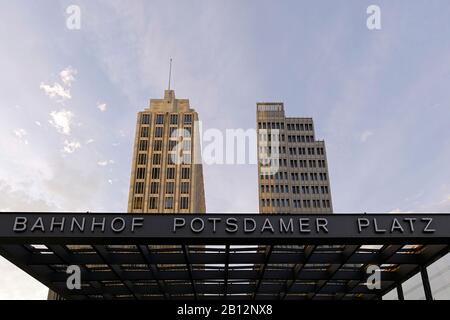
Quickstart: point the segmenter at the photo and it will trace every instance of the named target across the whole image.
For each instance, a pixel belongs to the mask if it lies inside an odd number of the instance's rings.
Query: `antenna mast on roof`
[[[172,58],[170,58],[169,74],[169,77],[168,90],[170,90],[171,81],[171,77],[172,63]]]

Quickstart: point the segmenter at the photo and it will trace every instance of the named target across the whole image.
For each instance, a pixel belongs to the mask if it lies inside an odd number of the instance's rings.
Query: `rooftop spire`
[[[169,79],[168,86],[168,90],[170,90],[171,81],[171,77],[172,63],[172,58],[170,58],[169,69]]]

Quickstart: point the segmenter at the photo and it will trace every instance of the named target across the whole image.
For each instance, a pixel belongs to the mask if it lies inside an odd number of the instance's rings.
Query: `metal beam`
[[[191,265],[189,253],[188,248],[186,245],[182,245],[183,254],[185,259],[186,266],[188,271],[189,279],[191,283],[192,289],[192,291],[194,295],[194,299],[196,300],[198,299],[197,294],[197,292],[195,282],[193,278],[192,266]]]
[[[422,282],[426,299],[427,300],[433,300],[432,292],[429,280],[428,273],[426,267],[422,266],[421,266],[420,270]]]
[[[300,272],[302,271],[304,267],[310,260],[317,246],[313,245],[308,245],[310,246],[305,246],[303,251],[304,255],[304,260],[302,264],[298,264],[293,267],[292,273],[293,279],[290,281],[286,281],[285,286],[285,290],[284,288],[283,292],[280,292],[279,298],[280,300],[284,300],[294,284],[299,277]]]
[[[311,299],[314,299],[327,284],[330,280],[332,280],[335,275],[339,270],[339,269],[343,267],[354,253],[358,250],[360,246],[358,245],[347,245],[349,246],[345,246],[341,254],[342,259],[340,264],[332,264],[327,272],[328,272],[329,276],[324,280],[320,280],[319,283],[320,283],[318,287],[314,292],[311,297]]]
[[[108,266],[110,270],[112,270],[118,280],[120,280],[124,286],[128,289],[129,293],[136,299],[139,300],[139,296],[135,294],[135,293],[132,286],[129,282],[122,279],[121,276],[122,271],[121,271],[119,266],[117,265],[111,265],[108,260],[108,253],[105,247],[105,246],[96,245],[92,245],[93,248],[101,258],[103,260],[104,264]]]
[[[404,300],[404,295],[402,285],[403,284],[399,283],[396,286],[396,288],[398,300]]]
[[[68,253],[67,247],[58,245],[48,245],[47,247],[51,250],[52,250],[56,257],[57,257],[67,265],[74,265],[72,257],[73,256]],[[101,289],[102,287],[101,283],[98,281],[90,281],[83,277],[81,277],[82,282],[89,282],[90,285],[95,288]],[[85,273],[90,273],[90,271],[82,264],[75,264],[78,265],[82,274]],[[102,295],[106,299],[112,299],[113,297],[106,293]],[[67,273],[66,276],[67,278]]]
[[[158,276],[158,268],[156,267],[157,263],[153,262],[150,254],[150,251],[147,246],[143,245],[137,245],[138,249],[140,253],[144,259],[154,279],[158,286],[159,290],[164,297],[166,299],[170,299],[170,296],[165,288],[165,286],[164,281],[161,281]]]
[[[265,257],[263,265],[261,270],[260,270],[258,279],[256,285],[253,295],[252,299],[255,300],[263,278],[264,278],[264,274],[267,267],[268,261],[269,263],[270,258],[273,248],[274,247],[270,245],[265,247]]]
[[[225,248],[225,254],[226,258],[225,259],[224,278],[224,296],[226,300],[228,293],[228,286],[229,268],[229,263],[230,249],[230,245],[226,245]]]

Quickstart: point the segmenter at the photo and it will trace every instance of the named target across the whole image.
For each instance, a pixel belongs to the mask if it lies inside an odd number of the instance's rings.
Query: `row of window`
[[[167,167],[166,170],[166,174],[165,178],[168,179],[175,179],[176,171],[176,167]],[[153,167],[151,170],[151,179],[160,179],[161,177],[161,168],[159,167]],[[188,167],[182,167],[181,170],[181,179],[190,179],[190,168]],[[141,168],[144,169],[145,171],[145,168]]]
[[[150,183],[149,192],[151,194],[159,194],[161,190],[162,191],[160,186],[160,182],[152,182]],[[145,183],[140,181],[139,181],[135,183],[134,193],[137,195],[138,194],[144,194],[145,190]],[[169,194],[174,194],[175,192],[175,182],[169,181],[165,183],[165,188],[164,193]],[[189,182],[181,182],[180,187],[180,193],[183,194],[189,194],[189,186],[190,186]]]
[[[313,136],[311,135],[288,135],[288,142],[292,142],[293,143],[297,142],[298,143],[313,142],[315,141]]]
[[[324,148],[316,148],[294,147],[290,147],[288,148],[290,156],[291,155],[316,155],[316,151],[317,151],[317,155],[324,155]],[[279,147],[271,146],[261,146],[261,142],[258,149],[261,155],[267,156],[273,153],[271,152],[274,151],[278,151],[278,154],[286,154],[286,150],[287,150],[285,146],[277,146]]]
[[[329,190],[328,186],[291,186],[291,190],[293,194],[328,194]],[[260,187],[261,193],[289,193],[289,186],[287,185],[261,185]]]
[[[277,133],[277,134],[269,132],[265,132],[261,133],[261,131],[258,136],[259,136],[259,141],[280,141],[285,141],[285,136],[286,135],[282,134],[281,135]]]
[[[173,139],[176,139],[180,137],[186,138],[190,138],[191,136],[191,132],[192,132],[190,127],[185,127],[181,129],[177,127],[169,127],[169,137]],[[154,130],[154,137],[157,138],[162,138],[164,135],[164,127],[162,126],[156,126]],[[149,136],[149,132],[150,128],[144,126],[140,128],[140,137],[143,138],[148,138]]]
[[[313,124],[311,123],[289,123],[285,126],[287,126],[287,130],[294,131],[292,130],[301,131],[312,131],[313,129]],[[261,129],[279,129],[283,130],[284,128],[284,122],[259,122],[258,124],[258,128]]]
[[[258,129],[284,129],[284,122],[258,122]]]
[[[192,146],[191,142],[192,141],[188,139],[180,142],[175,140],[169,140],[168,149],[168,150],[173,151],[175,151],[179,146],[184,151],[190,151]],[[138,150],[141,151],[148,151],[149,143],[149,141],[144,139],[139,140]],[[154,141],[153,139],[153,151],[162,151],[163,142],[159,139],[155,139]]]
[[[311,123],[304,123],[306,124],[300,123],[288,123],[287,126],[287,130],[305,131],[312,131],[313,129],[313,124]]]
[[[326,168],[326,165],[325,160],[290,160],[289,162],[289,166],[292,168]],[[270,163],[266,165],[270,164],[270,166],[275,167],[275,166],[280,167],[288,167],[288,162],[287,159],[270,159]]]
[[[331,205],[330,200],[317,200],[313,199],[315,200],[292,200],[292,207],[297,208],[330,208]],[[290,207],[291,203],[290,199],[261,199],[261,206],[264,207]]]
[[[298,180],[305,181],[327,181],[327,173],[323,172],[318,172],[320,173],[291,173],[291,180],[298,181]],[[288,173],[286,172],[277,172],[272,175],[266,174],[261,174],[260,176],[260,180],[288,180]]]
[[[149,114],[143,113],[141,117],[141,124],[147,125],[151,123],[151,114]],[[179,120],[179,114],[170,114],[169,117],[169,123],[172,125],[177,125]],[[155,119],[155,124],[164,124],[165,118],[165,114],[156,114]],[[192,118],[193,120],[192,114],[184,114],[183,123],[186,124],[192,124]]]
[[[283,142],[285,141],[285,136],[284,134],[278,135],[279,134],[263,133],[259,133],[259,140],[261,145],[262,143],[260,142],[264,141],[268,141],[269,142],[274,141],[279,143],[280,141]],[[306,143],[315,142],[314,137],[315,136],[309,135],[288,135],[288,142],[293,143]]]
[[[324,148],[320,147],[315,148],[295,147],[289,147],[289,154],[292,155],[317,155],[324,155]]]
[[[180,160],[181,160],[181,164],[191,164],[192,159],[191,158],[191,154],[189,151],[185,151],[180,155],[172,152],[167,155],[167,159],[166,163],[169,165],[173,165],[180,164]],[[154,165],[161,165],[162,163],[163,155],[160,153],[155,153],[152,155],[152,159],[151,163]],[[137,164],[139,165],[143,165],[143,166],[147,165],[147,153],[139,153],[138,155]]]
[[[163,205],[164,209],[174,209],[174,197],[172,196],[165,196]],[[148,205],[148,209],[158,209],[159,203],[159,199],[161,198],[152,196],[150,197],[149,198]],[[142,210],[143,208],[143,197],[135,197],[133,200],[133,209],[136,210]],[[179,205],[180,209],[189,209],[189,197],[185,196],[181,196],[179,199]]]
[[[303,168],[307,168],[307,167],[311,168],[315,168],[319,167],[320,168],[324,168],[326,167],[325,160],[290,160],[290,167],[295,168],[299,168],[297,167]]]

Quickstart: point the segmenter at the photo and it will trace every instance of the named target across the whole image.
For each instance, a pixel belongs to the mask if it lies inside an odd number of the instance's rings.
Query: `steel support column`
[[[426,267],[422,266],[421,265],[421,270],[420,270],[423,286],[426,300],[433,300],[431,288],[427,271]]]

